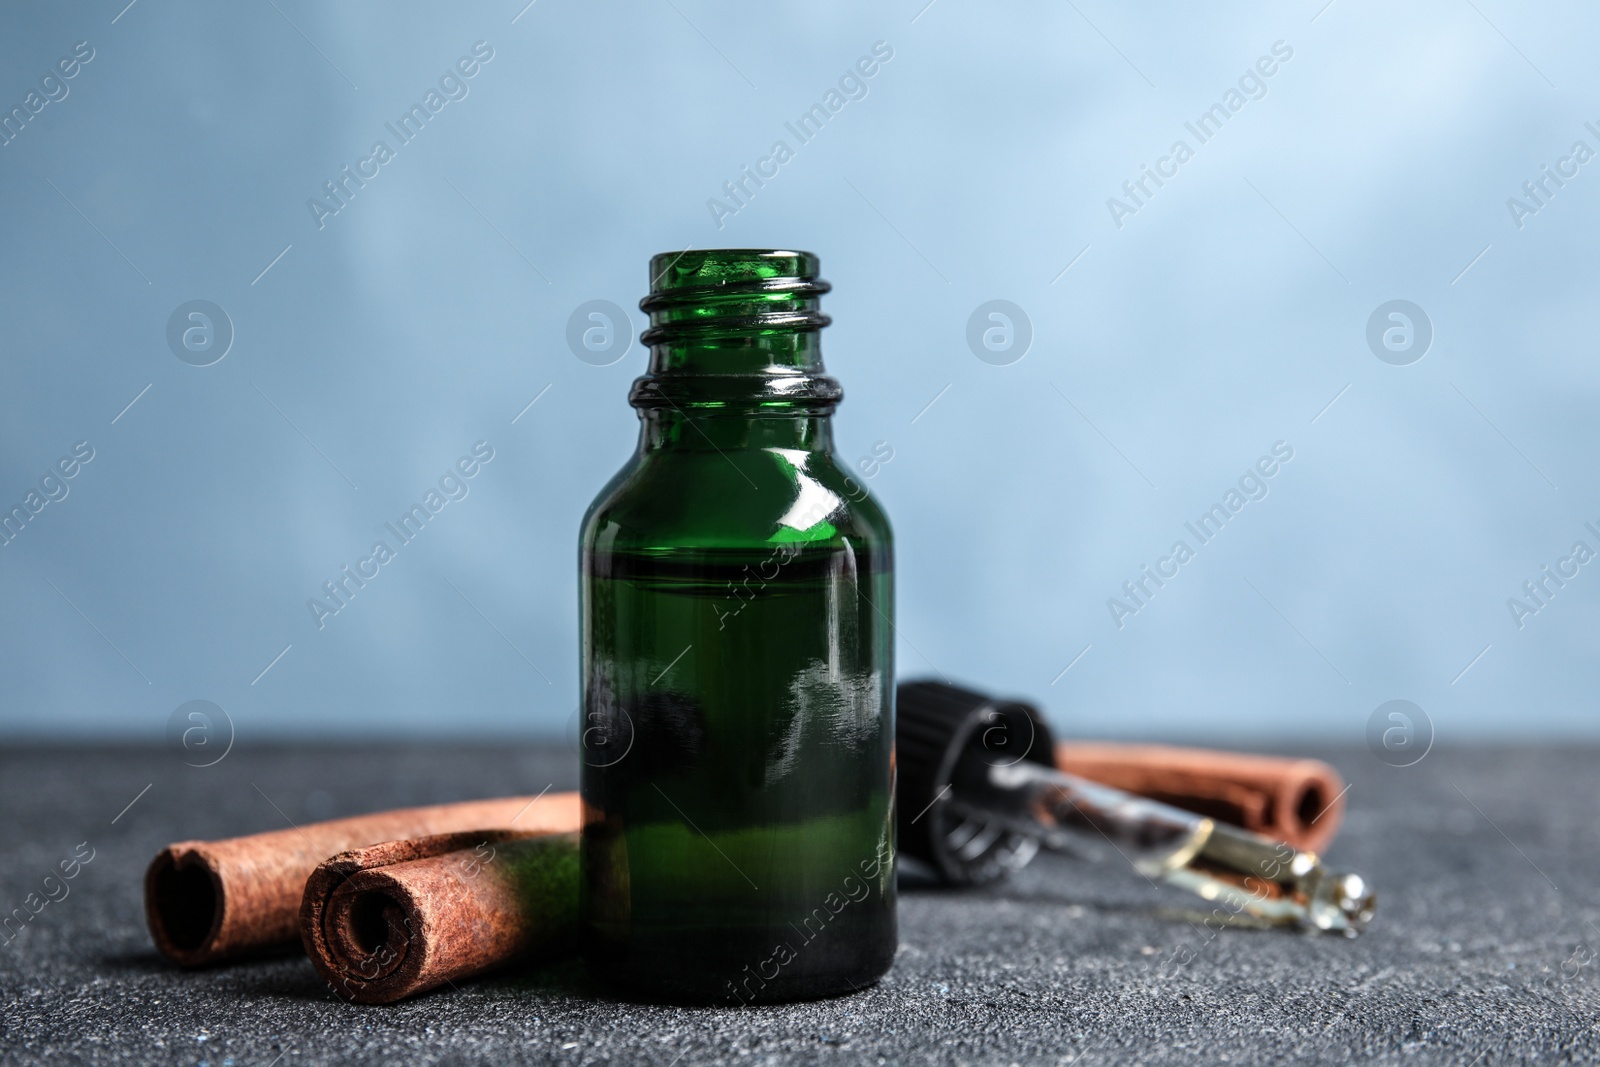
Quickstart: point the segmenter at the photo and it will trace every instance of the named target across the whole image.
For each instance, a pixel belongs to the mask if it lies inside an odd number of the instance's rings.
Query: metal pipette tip
[[[949,843],[959,849],[962,815],[981,819],[991,827],[1024,836],[1053,851],[1077,851],[1076,845],[1090,839],[1110,840],[1145,877],[1179,886],[1259,922],[1355,936],[1373,916],[1376,898],[1360,874],[1328,872],[1316,854],[1215,820],[1030,762],[984,767],[981,762],[958,774],[949,812],[957,818]]]

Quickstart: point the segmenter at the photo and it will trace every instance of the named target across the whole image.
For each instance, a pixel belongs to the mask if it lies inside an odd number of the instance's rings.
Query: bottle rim
[[[820,275],[820,258],[814,253],[781,249],[686,249],[678,252],[657,254],[650,259],[651,291],[638,305],[649,315],[650,325],[640,336],[646,347],[775,333],[793,333],[818,330],[831,324],[831,318],[819,310],[818,299],[832,288]]]

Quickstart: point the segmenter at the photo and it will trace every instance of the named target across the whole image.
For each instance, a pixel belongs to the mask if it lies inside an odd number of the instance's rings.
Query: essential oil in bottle
[[[651,999],[742,1004],[847,994],[879,979],[895,955],[893,590],[891,527],[875,500],[835,461],[830,419],[843,393],[821,364],[819,299],[829,288],[812,253],[714,249],[660,255],[650,263],[649,369],[630,392],[641,426],[637,450],[589,508],[581,531],[582,790],[581,910],[585,957],[593,972],[616,987]]]

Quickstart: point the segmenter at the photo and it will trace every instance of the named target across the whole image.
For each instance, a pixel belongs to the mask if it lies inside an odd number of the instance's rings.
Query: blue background
[[[580,360],[565,339],[573,310],[593,299],[628,307],[636,339],[649,254],[692,246],[796,246],[818,252],[832,284],[826,358],[848,394],[834,422],[844,462],[893,450],[871,481],[898,530],[900,668],[1041,700],[1066,734],[1253,742],[1312,737],[1359,741],[1375,708],[1393,698],[1420,704],[1442,740],[1594,736],[1600,563],[1587,566],[1519,629],[1506,602],[1600,523],[1594,303],[1600,162],[1590,162],[1519,226],[1506,202],[1581,139],[1600,150],[1596,11],[1578,4],[1312,2],[1150,10],[1112,4],[717,5],[689,0],[471,5],[113,2],[7,8],[0,37],[0,108],[18,107],[79,40],[95,55],[0,153],[4,211],[0,503],[11,508],[80,440],[95,456],[0,554],[0,731],[9,736],[156,739],[184,701],[216,701],[243,737],[555,736],[572,722],[577,683],[575,540],[582,510],[635,444],[627,388],[646,360],[637,342],[607,367]],[[480,440],[495,459],[320,631],[306,604]],[[1294,459],[1120,628],[1107,604],[1279,440]],[[306,202],[357,161],[480,40],[494,56],[337,214],[318,223]],[[224,359],[197,368],[168,347],[168,316],[196,298],[224,308],[236,334]],[[1419,304],[1435,334],[1423,359],[1392,366],[1368,348],[1368,317],[1393,298]],[[966,342],[973,310],[997,298],[1024,309],[1032,346],[1008,366],[981,361]],[[785,130],[881,40],[894,54],[807,144]],[[1278,43],[1293,53],[1204,145],[1186,129]],[[783,139],[795,156],[720,228],[707,201]],[[1120,221],[1106,203],[1181,138],[1195,155]]]

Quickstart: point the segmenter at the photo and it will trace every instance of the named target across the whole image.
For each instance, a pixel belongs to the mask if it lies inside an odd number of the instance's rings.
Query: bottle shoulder
[[[849,540],[859,549],[890,552],[893,531],[881,505],[859,481],[848,475],[829,451],[770,448],[731,451],[704,450],[648,452],[634,455],[600,492],[585,515],[580,538],[583,551],[655,551],[676,549],[757,549],[790,541],[822,545]]]

